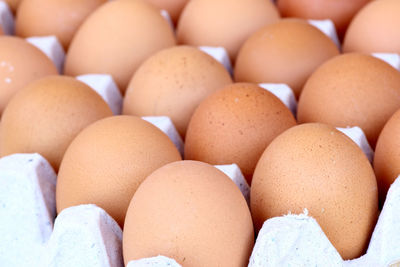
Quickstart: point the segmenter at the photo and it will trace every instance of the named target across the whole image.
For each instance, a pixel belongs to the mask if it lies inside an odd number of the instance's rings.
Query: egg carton
[[[0,226],[0,258],[1,266],[7,267],[16,266],[91,266],[95,267],[100,266],[118,267],[123,266],[122,249],[122,231],[118,224],[102,209],[94,205],[81,205],[68,208],[64,210],[55,218],[56,214],[55,192],[56,182],[56,174],[48,162],[38,154],[14,154],[0,159],[0,216],[2,220]],[[225,166],[215,166],[229,175],[247,197],[248,202],[250,189],[236,164]],[[143,266],[139,263],[133,263],[133,266]]]
[[[4,34],[9,35],[13,35],[15,31],[15,23],[13,15],[11,9],[10,9],[8,4],[4,1],[0,1],[0,26],[4,33]]]
[[[2,221],[0,226],[0,262],[5,266],[123,266],[121,245],[122,239],[122,231],[116,222],[102,209],[94,205],[80,205],[63,210],[56,218],[55,199],[56,174],[46,160],[38,154],[15,154],[0,159],[0,217]],[[259,234],[250,262],[250,266],[277,266],[296,263],[296,266],[305,266],[307,262],[320,263],[323,257],[325,264],[332,261],[332,266],[342,263],[340,256],[330,243],[314,219],[305,214],[301,215],[293,215],[267,220]],[[400,241],[400,231],[394,222],[400,214],[400,178],[391,189],[377,225],[367,255],[359,260],[343,263],[349,264],[363,260],[367,263],[377,259],[393,260],[393,256],[400,254],[394,243]],[[214,166],[226,174],[233,180],[249,203],[250,188],[239,168],[236,164]],[[167,117],[146,117],[145,119],[161,129],[173,140],[181,140],[171,120]],[[130,262],[128,266],[180,266],[174,260],[162,256]],[[365,136],[361,129],[354,127],[341,130],[348,135],[361,147],[369,146]],[[299,252],[301,257],[294,256],[292,249]],[[320,256],[316,256],[315,251],[323,252]],[[389,244],[388,248],[380,249],[385,244]],[[387,243],[387,238],[391,238],[393,242]]]
[[[56,175],[47,161],[38,154],[15,154],[0,159],[0,217],[3,221],[0,225],[0,258],[1,266],[64,266],[123,266],[121,245],[122,239],[122,231],[116,222],[102,209],[94,205],[83,205],[65,209],[55,218],[55,193]],[[351,261],[343,261],[339,254],[329,241],[316,221],[305,212],[299,215],[289,215],[270,219],[265,222],[259,234],[248,266],[400,266],[400,228],[397,223],[400,218],[400,177],[391,187],[374,232],[366,255]],[[116,115],[121,114],[122,97],[118,88],[110,75],[100,74],[87,74],[75,78],[87,84],[102,96]],[[31,37],[26,40],[39,48],[54,62],[61,74],[64,63],[65,53],[55,35],[45,37]],[[259,85],[273,93],[296,115],[297,103],[292,90],[286,84],[261,84]],[[154,124],[169,136],[183,155],[183,141],[168,117],[142,117],[146,120]],[[237,164],[215,166],[227,174],[237,185],[248,202],[250,189]],[[371,162],[373,158],[373,152],[360,128],[337,128],[347,135],[360,146]],[[128,267],[153,266],[180,266],[177,262],[161,255],[153,258],[130,261]],[[14,22],[11,11],[4,2],[0,0],[0,25],[6,34],[14,34]],[[221,47],[206,47],[198,47],[222,63],[228,71],[232,74],[232,65],[225,49]],[[340,47],[332,21],[308,21],[329,36]],[[372,54],[400,70],[400,56],[395,54],[377,53]],[[162,15],[168,19],[168,12],[161,11]]]

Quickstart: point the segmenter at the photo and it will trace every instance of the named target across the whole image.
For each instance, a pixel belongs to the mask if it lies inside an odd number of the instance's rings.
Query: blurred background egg
[[[390,186],[400,174],[400,138],[399,140],[400,132],[400,110],[396,111],[392,116],[385,125],[379,137],[376,147],[374,159],[374,168],[377,178],[381,205],[383,205],[388,190]]]
[[[24,0],[20,3],[16,17],[16,34],[21,37],[42,36],[46,36],[55,35],[63,46],[66,51],[76,31],[89,14],[90,14],[98,7],[108,0],[87,0],[83,1],[79,0]]]
[[[0,114],[2,113],[7,104],[15,93],[31,82],[48,75],[56,75],[58,72],[53,62],[40,50],[23,39],[17,37],[1,36],[0,39]]]
[[[184,9],[181,15],[177,28],[177,36],[179,44],[186,44],[198,46],[221,46],[226,48],[233,62],[241,46],[250,35],[264,26],[277,21],[280,17],[276,7],[271,1],[267,0],[191,0]]]
[[[204,163],[193,161],[182,161],[165,165],[149,175],[139,187],[132,199],[127,212],[123,235],[123,252],[125,264],[134,259],[163,255],[174,259],[183,266],[219,266],[240,267],[247,266],[254,243],[254,232],[250,212],[245,199],[237,187],[229,177],[212,166]]]
[[[324,64],[314,72],[307,82],[299,99],[297,116],[299,123],[312,122],[320,122],[329,124],[338,127],[358,126],[364,131],[370,143],[374,148],[380,132],[387,121],[396,110],[400,108],[400,72],[385,62],[372,56],[353,53],[355,54],[346,54],[333,58]]]
[[[322,0],[277,0],[277,5],[280,12],[283,17],[294,17],[307,19],[320,20],[329,19],[333,21],[340,37],[343,37],[350,22],[356,13],[365,5],[371,1],[371,0]]]
[[[378,192],[376,179],[372,167],[363,152],[353,141],[333,127],[321,124],[305,124],[293,127],[277,137],[266,149],[258,163],[254,173],[250,196],[251,204],[251,210],[256,229],[260,229],[264,221],[272,217],[285,215],[289,213],[302,214],[306,208],[311,217],[315,218],[328,238],[338,251],[343,259],[353,259],[364,254],[369,242],[370,237],[375,225],[378,213]]]
[[[263,28],[251,36],[244,44],[240,50],[236,63],[235,70],[235,82],[242,82],[265,83],[284,83],[290,86],[298,97],[304,84],[308,78],[317,67],[327,60],[339,54],[338,48],[333,41],[318,29],[302,20],[294,19],[285,19]]]
[[[287,129],[297,124],[296,121],[290,110],[275,96],[266,90],[254,84],[239,83],[226,86],[210,96],[203,101],[196,110],[191,119],[189,124],[185,142],[185,159],[197,160],[209,163],[215,165],[220,165],[236,163],[240,168],[250,185],[254,169],[258,160],[265,149],[274,138]]]
[[[114,116],[94,123],[83,130],[72,142],[64,156],[59,172],[56,190],[56,196],[57,212],[60,213],[63,209],[80,204],[95,204],[108,212],[122,227],[124,223],[125,215],[131,198],[142,181],[155,170],[168,163],[181,160],[181,156],[173,143],[163,132],[153,125],[136,116]]]
[[[145,0],[148,2],[152,4],[159,9],[168,11],[168,12],[171,17],[172,21],[176,24],[182,11],[185,6],[189,1],[190,0]]]
[[[364,7],[354,18],[349,26],[344,40],[343,47],[343,52],[357,52],[370,53],[377,52],[400,53],[400,1],[396,0],[381,0],[377,1],[373,1]]]
[[[61,76],[48,76],[29,84],[14,96],[7,106],[3,114],[0,137],[1,156],[9,155],[15,153],[38,153],[45,157],[53,167],[57,171],[64,154],[68,146],[75,136],[85,127],[95,121],[112,115],[111,110],[101,97],[92,89],[85,84],[71,77]]]
[[[226,85],[232,83],[231,76],[224,66],[210,56],[196,48],[187,46],[177,46],[160,51],[149,58],[139,67],[130,82],[124,99],[123,108],[123,114],[127,114],[141,116],[169,116],[173,122],[181,136],[185,136],[187,126],[192,115],[195,109],[202,100],[217,90]]]
[[[112,75],[121,91],[124,92],[133,74],[142,62],[148,57],[159,50],[175,45],[175,37],[173,31],[168,23],[160,14],[159,10],[143,0],[117,0],[110,1],[100,7],[88,17],[79,29],[73,39],[66,57],[65,68],[65,74],[73,76],[91,73],[106,73]]]

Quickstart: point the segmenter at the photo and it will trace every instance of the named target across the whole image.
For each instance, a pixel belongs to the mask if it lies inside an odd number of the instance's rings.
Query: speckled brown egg
[[[16,18],[16,34],[21,37],[44,36],[55,35],[66,50],[67,50],[71,40],[79,27],[89,14],[102,4],[107,2],[107,0],[87,0],[83,1],[79,0],[22,0],[19,6]]]
[[[264,26],[277,21],[280,17],[276,7],[271,1],[259,0],[191,0],[184,9],[179,20],[177,28],[177,37],[179,43],[199,46],[221,46],[226,48],[232,60],[235,59],[240,47],[250,35]]]
[[[317,67],[327,60],[339,54],[338,49],[332,40],[319,30],[305,21],[294,19],[285,19],[265,27],[254,34],[246,41],[240,50],[235,67],[235,82],[242,82],[267,83],[284,83],[290,86],[298,97],[303,86],[307,79]]]
[[[147,3],[142,0],[116,0],[107,2],[90,15],[78,30],[71,43],[68,54],[66,55],[65,70],[65,74],[73,76],[91,73],[104,73],[111,74],[121,90],[121,92],[124,92],[133,74],[142,62],[148,57],[159,50],[175,45],[175,37],[173,31],[168,23],[161,15],[158,9]]]
[[[256,228],[259,229],[264,221],[272,217],[285,215],[289,213],[303,213],[303,209],[307,209],[310,215],[315,218],[329,239],[344,259],[351,259],[361,256],[365,251],[368,245],[370,237],[376,222],[378,211],[378,192],[376,179],[372,168],[367,158],[361,150],[353,141],[333,127],[316,123],[296,126],[286,131],[275,139],[266,149],[256,167],[251,188],[251,211]]]
[[[198,104],[206,97],[222,87],[233,82],[229,73],[220,63],[210,56],[194,47],[184,46],[178,46],[172,48],[166,49],[159,52],[152,56],[143,63],[134,75],[128,87],[123,105],[123,114],[131,114],[139,116],[169,116],[174,123],[179,133],[184,137],[190,118]]]
[[[42,52],[37,48],[24,40],[17,37],[2,36],[0,39],[0,114],[2,113],[7,104],[15,93],[31,82],[48,75],[56,75],[58,72],[53,62]]]
[[[254,169],[258,160],[265,149],[274,138],[287,129],[297,124],[296,120],[290,111],[276,96],[264,89],[254,84],[239,83],[227,86],[213,94],[203,101],[196,110],[191,119],[188,128],[185,144],[185,159],[197,160],[209,163],[215,165],[219,165],[237,163],[250,185]]]
[[[343,52],[361,52],[366,53],[381,52],[400,53],[400,1],[396,0],[382,0],[378,1],[373,1],[364,7],[353,19],[347,30],[343,44]]]
[[[168,163],[181,160],[180,154],[170,139],[155,126],[135,116],[114,116],[94,123],[83,130],[73,141],[66,152],[60,167],[56,191],[57,212],[60,213],[63,209],[80,204],[95,204],[105,210],[123,227],[126,212],[131,199],[139,185],[151,172]]]
[[[92,89],[83,83],[71,77],[61,76],[50,76],[38,80],[31,83],[14,96],[7,106],[2,117],[2,124],[0,138],[1,155],[3,156],[15,153],[38,153],[45,157],[57,172],[63,156],[68,146],[75,136],[84,128],[95,121],[113,114],[104,100]]]
[[[149,2],[160,9],[168,11],[169,15],[170,15],[173,22],[176,24],[182,11],[185,6],[188,2],[190,0],[147,0],[145,1]]]
[[[400,108],[400,73],[386,62],[368,55],[356,54],[345,54],[334,58],[327,62],[315,71],[305,85],[299,101],[297,114],[299,123],[308,122],[320,122],[330,124],[336,127],[358,126],[363,129],[371,145],[375,147],[376,142],[380,132],[386,122],[395,111]]]
[[[250,212],[246,202],[238,187],[224,174],[209,164],[193,161],[183,161],[169,164],[157,170],[145,179],[133,197],[128,210],[123,233],[123,254],[126,265],[130,260],[162,255],[175,259],[182,266],[219,266],[240,267],[247,266],[249,258],[254,242],[254,232]]]
[[[346,30],[354,15],[364,6],[372,0],[336,0],[332,1],[320,0],[277,0],[277,5],[279,10],[283,17],[293,17],[318,20],[329,19],[333,21],[337,29],[339,36],[344,36]]]
[[[376,147],[374,159],[374,167],[375,173],[377,177],[380,199],[382,206],[383,204],[388,190],[390,186],[400,174],[400,143],[399,139],[400,133],[400,110],[395,112],[385,125],[379,137]]]

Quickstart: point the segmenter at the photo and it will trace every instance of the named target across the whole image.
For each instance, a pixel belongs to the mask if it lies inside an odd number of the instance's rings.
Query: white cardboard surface
[[[85,205],[68,208],[59,214],[55,222],[54,232],[53,223],[56,212],[55,195],[56,175],[48,162],[38,154],[15,154],[0,158],[0,266],[5,267],[26,266],[61,267],[65,266],[123,267],[122,250],[122,231],[116,222],[103,210],[93,205]]]
[[[65,57],[65,53],[63,48],[58,40],[56,36],[45,36],[41,37],[32,37],[26,38],[27,41],[38,48],[52,60],[57,68],[58,72],[61,74],[63,73],[63,69]]]
[[[87,74],[85,75],[81,75],[76,77],[76,79],[88,85],[100,95],[110,107],[114,115],[120,115],[122,111],[122,107],[123,99],[119,89],[111,75],[105,74]]]
[[[199,49],[204,52],[216,59],[219,62],[226,68],[231,75],[233,74],[233,70],[232,66],[228,53],[224,47],[201,46],[200,46]]]
[[[264,83],[260,83],[259,86],[267,90],[273,94],[281,100],[291,111],[296,118],[297,110],[297,102],[294,94],[293,91],[288,85],[284,84]]]
[[[165,116],[145,116],[141,118],[149,122],[158,128],[166,134],[171,140],[174,143],[183,158],[184,150],[184,144],[181,137],[177,131],[172,121],[169,117]]]
[[[312,25],[317,28],[330,38],[331,38],[334,43],[336,44],[340,51],[341,47],[336,30],[334,23],[329,19],[325,19],[327,20],[308,20],[308,23]]]
[[[15,24],[13,15],[8,5],[5,1],[0,1],[0,25],[5,35],[13,35],[15,31]]]
[[[374,152],[371,147],[367,139],[365,134],[361,128],[357,127],[339,128],[335,128],[340,131],[346,135],[351,139],[360,147],[367,157],[371,163],[373,162],[374,154]]]
[[[162,256],[156,256],[158,257],[147,258],[138,260],[130,261],[127,266],[128,267],[180,267],[182,266],[175,261],[175,260]]]
[[[229,177],[233,180],[233,181],[239,188],[246,200],[249,206],[250,200],[250,187],[237,164],[231,164],[229,165],[215,165],[216,168],[223,172]]]
[[[386,62],[392,66],[396,69],[400,71],[400,56],[399,54],[391,53],[374,53],[371,55],[382,60]]]
[[[396,263],[400,263],[400,177],[395,181],[391,186],[387,194],[386,200],[374,231],[368,248],[367,255],[370,260],[379,264],[374,266],[387,266]]]
[[[398,223],[400,219],[400,176],[392,185],[388,193],[386,201],[375,228],[366,254],[358,259],[343,261],[339,254],[329,241],[316,221],[305,213],[305,214],[271,218],[265,222],[258,236],[250,261],[249,267],[286,266],[347,266],[385,267],[400,262],[400,224]]]
[[[308,217],[306,210],[304,214],[296,215],[289,215],[282,217],[277,217],[267,220],[260,231],[250,259],[249,267],[302,266],[342,266],[342,259],[339,254],[327,238],[318,224],[313,218]]]
[[[40,266],[38,263],[43,252],[43,247],[51,235],[55,213],[55,195],[56,175],[52,168],[44,158],[38,154],[16,154],[0,159],[0,216],[1,220],[0,227],[0,265],[4,267],[25,266]]]
[[[56,219],[53,233],[46,247],[46,259],[43,266],[53,267],[85,267],[89,266],[94,267],[123,267],[122,248],[122,230],[115,221],[102,209],[94,205],[80,205],[63,210]]]

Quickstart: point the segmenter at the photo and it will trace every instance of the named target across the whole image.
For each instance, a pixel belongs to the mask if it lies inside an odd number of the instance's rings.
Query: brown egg
[[[379,137],[376,147],[374,159],[374,167],[375,173],[377,177],[380,199],[381,204],[383,205],[388,190],[390,186],[400,174],[400,143],[399,139],[400,133],[400,110],[398,110],[388,121],[384,127]]]
[[[265,149],[274,138],[287,129],[297,124],[296,120],[288,108],[275,96],[266,90],[261,88],[254,84],[237,83],[227,86],[213,94],[203,101],[196,110],[191,119],[188,128],[185,144],[185,159],[197,160],[209,163],[215,165],[219,165],[236,163],[240,168],[250,185],[254,169],[258,160]]]
[[[230,75],[223,65],[210,56],[201,51],[196,48],[185,46],[178,46],[172,48],[166,49],[155,54],[146,60],[140,67],[134,75],[128,87],[123,105],[123,114],[130,114],[140,116],[158,116],[156,115],[168,116],[172,119],[179,133],[184,137],[189,120],[195,109],[202,100],[217,90],[226,85],[232,83]]]
[[[137,117],[131,116],[114,116],[94,123],[83,130],[72,142],[64,156],[59,172],[56,193],[57,212],[60,213],[63,209],[80,204],[95,204],[104,209],[123,227],[126,212],[130,201],[141,182],[151,173],[158,168],[168,163],[181,160],[180,154],[170,139],[155,126]]]
[[[21,37],[44,36],[55,35],[67,51],[67,49],[76,31],[89,14],[102,4],[107,2],[107,0],[56,0],[23,0],[19,6],[16,18],[16,34]]]
[[[240,47],[250,35],[264,26],[277,21],[280,17],[276,7],[271,1],[259,0],[191,0],[184,9],[178,22],[177,33],[178,42],[182,44],[188,44],[198,46],[221,46],[226,48],[232,60],[235,59]]]
[[[364,7],[353,19],[346,33],[343,45],[343,52],[362,52],[366,53],[379,52],[383,52],[400,53],[400,1],[396,0],[381,0],[379,1],[373,1]]]
[[[15,93],[31,82],[48,75],[56,75],[58,72],[53,62],[43,53],[39,49],[22,39],[15,37],[2,36],[0,39],[0,114],[2,113],[7,104]]]
[[[366,249],[377,218],[378,208],[378,195],[376,179],[372,168],[367,158],[358,146],[346,136],[331,126],[320,124],[304,124],[292,128],[277,137],[266,149],[256,167],[251,188],[251,209],[255,225],[258,230],[265,220],[276,216],[280,216],[290,213],[301,213],[307,208],[311,217],[315,218],[331,242],[336,248],[344,259],[351,259],[361,256]]]
[[[14,14],[17,10],[22,0],[5,0],[5,1],[9,6],[13,13],[14,11]]]
[[[194,161],[183,161],[168,164],[152,173],[140,186],[132,199],[128,210],[123,233],[123,252],[125,264],[134,259],[163,255],[174,259],[183,266],[230,266],[247,266],[249,258],[254,242],[254,232],[250,212],[245,200],[238,188],[226,175],[210,165]]]
[[[160,14],[159,10],[147,3],[141,0],[117,0],[108,2],[100,7],[88,17],[79,29],[73,39],[66,57],[65,68],[65,73],[72,76],[91,73],[106,73],[112,75],[122,92],[124,92],[133,74],[141,63],[149,56],[161,49],[175,45],[175,39],[174,34],[169,24]]]
[[[169,15],[175,24],[178,20],[180,15],[183,9],[189,0],[167,0],[169,1],[163,0],[145,0],[148,2],[152,4],[159,9],[168,11]]]
[[[324,64],[314,72],[305,85],[299,101],[297,115],[299,123],[310,122],[320,122],[330,124],[336,127],[358,126],[363,129],[370,143],[374,148],[380,132],[386,122],[395,111],[400,108],[400,73],[395,69],[385,62],[381,60],[368,55],[356,54],[345,54],[334,58]]]
[[[317,67],[327,60],[339,54],[338,49],[331,39],[315,27],[310,25],[306,21],[291,19],[286,19],[265,27],[250,37],[241,48],[237,60],[235,68],[235,82],[274,83],[284,83],[290,86],[298,97],[303,86],[307,79]]]
[[[73,78],[64,76],[49,76],[31,83],[14,96],[6,108],[3,114],[0,140],[1,154],[3,156],[15,153],[38,153],[45,157],[57,172],[63,156],[68,146],[75,136],[85,127],[95,121],[112,115],[110,108],[96,92],[86,85]]]
[[[343,37],[348,26],[354,15],[365,5],[372,0],[337,0],[333,1],[319,0],[277,0],[277,5],[279,10],[283,17],[295,17],[299,18],[320,20],[325,19],[329,19],[333,21],[337,29],[339,35]]]

